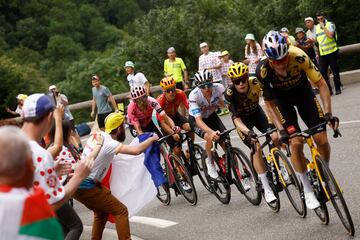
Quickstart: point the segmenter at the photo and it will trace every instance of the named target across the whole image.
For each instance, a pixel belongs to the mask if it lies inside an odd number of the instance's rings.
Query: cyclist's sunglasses
[[[288,58],[288,55],[283,58],[279,60],[270,60],[270,63],[274,65],[282,65],[286,63]]]
[[[241,83],[245,84],[248,80],[249,76],[248,75],[244,75],[243,77],[235,79],[232,81],[234,85],[240,85],[240,83]]]
[[[207,83],[200,85],[199,84],[199,88],[203,89],[207,89],[212,88],[213,84],[214,83],[209,82],[211,83]]]
[[[170,88],[164,91],[167,93],[175,92],[176,91],[176,87],[172,87],[174,88]]]

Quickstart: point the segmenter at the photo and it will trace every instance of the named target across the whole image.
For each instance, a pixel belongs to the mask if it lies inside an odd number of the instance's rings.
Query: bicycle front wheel
[[[197,205],[197,193],[195,187],[193,183],[192,178],[187,169],[180,159],[180,158],[173,154],[169,154],[169,161],[170,161],[172,165],[173,173],[175,179],[175,183],[178,189],[186,200],[193,205]]]
[[[277,169],[279,174],[279,179],[284,189],[289,200],[296,211],[301,217],[305,218],[307,213],[304,195],[303,190],[293,168],[288,159],[278,148],[274,152],[274,156],[278,163],[279,169]]]
[[[223,175],[221,171],[218,171],[219,177],[216,179],[211,178],[208,173],[206,162],[207,155],[205,151],[204,151],[202,155],[202,164],[204,173],[208,184],[212,190],[212,192],[220,202],[224,204],[228,204],[230,202],[231,196],[231,190],[230,185],[226,179]]]
[[[169,205],[171,201],[171,196],[169,188],[169,177],[170,172],[168,164],[166,160],[167,156],[167,151],[166,147],[162,145],[160,145],[160,163],[164,173],[168,181],[168,183],[165,184],[161,186],[157,187],[157,193],[156,197],[160,200],[159,201],[165,205]]]
[[[244,194],[247,200],[254,205],[259,205],[261,201],[261,193],[257,189],[257,176],[248,158],[245,153],[244,153],[238,148],[233,147],[231,150],[231,156],[228,156],[231,161],[232,170],[235,179],[236,185],[239,191]]]
[[[322,185],[326,190],[335,209],[343,225],[347,231],[350,236],[354,236],[355,232],[353,223],[352,218],[349,211],[341,190],[331,171],[328,166],[321,158],[317,156],[316,159],[316,163],[321,175],[322,181]]]
[[[208,191],[212,193],[213,192],[212,188],[208,185],[204,171],[204,169],[202,163],[202,155],[205,151],[200,145],[196,144],[193,145],[194,149],[194,156],[195,158],[193,162],[195,169],[200,180],[203,185]]]

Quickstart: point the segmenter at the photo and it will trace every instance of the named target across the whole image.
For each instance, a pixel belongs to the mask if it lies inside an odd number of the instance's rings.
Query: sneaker
[[[245,182],[242,183],[242,185],[244,189],[245,192],[249,191],[251,188],[250,183],[249,185],[245,179]]]
[[[336,90],[335,95],[338,95],[342,93],[341,90]]]
[[[312,210],[313,210],[320,207],[320,204],[315,195],[314,192],[308,192],[310,193],[305,193],[305,200],[307,208],[311,209]]]
[[[215,179],[219,177],[218,173],[214,164],[215,163],[211,163],[208,158],[207,160],[206,158],[206,164],[208,173],[211,178]]]
[[[266,190],[264,193],[265,201],[268,203],[272,203],[277,200],[277,199],[272,190]]]
[[[345,88],[342,84],[340,87],[340,88],[342,92]]]
[[[180,181],[180,184],[184,191],[185,190],[187,192],[191,192],[192,190],[191,186],[186,182],[184,181]]]

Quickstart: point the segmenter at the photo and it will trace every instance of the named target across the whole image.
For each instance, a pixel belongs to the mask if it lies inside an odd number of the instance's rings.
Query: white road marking
[[[139,216],[134,216],[129,219],[130,222],[143,224],[153,226],[159,228],[165,228],[173,226],[179,224],[176,222],[170,221],[162,219],[156,218],[145,217]]]

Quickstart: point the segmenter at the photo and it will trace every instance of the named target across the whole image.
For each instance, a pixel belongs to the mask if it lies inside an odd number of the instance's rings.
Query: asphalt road
[[[198,205],[190,206],[181,195],[177,197],[173,194],[170,206],[163,206],[156,198],[136,215],[141,216],[167,220],[175,222],[178,224],[165,228],[161,228],[131,221],[131,230],[133,235],[146,240],[197,240],[202,239],[213,240],[222,239],[226,240],[241,239],[360,239],[360,232],[357,232],[354,238],[348,237],[333,207],[328,203],[330,222],[328,226],[322,225],[313,211],[309,211],[305,219],[300,218],[290,204],[284,192],[280,193],[281,203],[281,209],[279,213],[273,213],[263,201],[259,206],[252,206],[233,186],[231,202],[227,205],[221,204],[215,196],[205,190],[196,176],[195,181],[198,197]],[[360,83],[348,85],[341,95],[332,97],[333,107],[333,114],[339,117],[341,121],[340,129],[343,134],[342,138],[334,139],[328,134],[332,149],[332,153],[330,166],[340,185],[344,190],[344,195],[351,212],[356,231],[360,231],[360,209],[358,200],[360,196],[360,156],[359,152],[360,134]],[[75,206],[85,225],[92,225],[92,213],[77,202]],[[232,141],[233,145],[247,150],[236,136]],[[232,124],[229,116],[223,116],[222,120],[229,129]],[[89,233],[84,233],[82,239],[89,239]],[[109,231],[115,228],[113,224],[108,224]],[[115,239],[111,237],[106,239]]]

